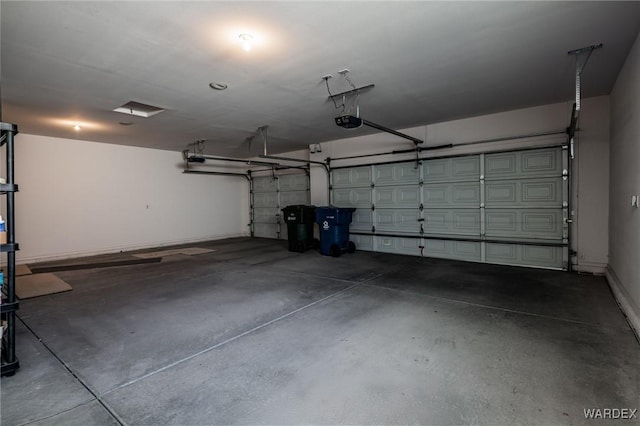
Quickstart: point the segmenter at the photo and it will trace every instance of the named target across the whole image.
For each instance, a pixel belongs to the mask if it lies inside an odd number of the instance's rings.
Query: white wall
[[[577,254],[573,261],[575,270],[604,273],[607,263],[608,241],[608,183],[609,169],[608,158],[609,136],[609,96],[583,100],[579,134],[576,139],[576,157],[573,168],[574,180],[573,203],[574,218],[573,247]],[[568,126],[573,102],[566,102],[434,124],[401,130],[405,133],[425,140],[425,147],[447,144],[457,144],[488,139],[564,130]],[[321,144],[322,152],[311,154],[311,159],[316,160],[346,156],[388,152],[394,150],[413,148],[413,142],[388,134],[379,133],[368,136],[357,136]],[[423,156],[438,156],[507,149],[513,149],[562,143],[566,141],[566,134],[538,137],[485,144],[462,146],[422,153]],[[319,168],[312,168],[311,173],[311,200],[313,204],[322,205],[328,203],[326,174]],[[350,160],[332,161],[332,167],[387,161],[411,160],[414,154],[405,155],[381,156]],[[358,129],[350,131],[345,130],[345,134],[358,134]]]
[[[609,233],[610,233],[608,278],[613,290],[634,327],[640,333],[640,209],[631,205],[631,195],[640,195],[640,36],[638,36],[618,77],[611,95],[610,197],[609,212]]]
[[[16,239],[21,246],[17,256],[19,263],[62,258],[244,235],[248,235],[248,184],[245,178],[202,175],[182,175],[182,153],[31,135],[19,133],[16,137],[16,182],[21,190],[16,195]]]

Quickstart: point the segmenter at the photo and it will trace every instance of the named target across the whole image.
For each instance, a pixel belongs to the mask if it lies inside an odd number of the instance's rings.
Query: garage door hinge
[[[424,207],[425,206],[421,203],[419,206],[419,210],[422,211],[423,211]]]
[[[370,186],[371,188],[375,188],[375,183],[372,182]]]
[[[373,203],[371,206],[371,210],[374,211],[375,211],[375,206]]]
[[[421,222],[420,229],[420,233],[421,235],[424,234],[424,230],[423,225]]]
[[[564,176],[568,176],[568,171],[567,169],[563,169],[562,174]]]
[[[372,226],[371,232],[374,233],[376,232],[376,230],[375,226]]]
[[[333,190],[333,186],[331,185],[329,185],[329,190]]]

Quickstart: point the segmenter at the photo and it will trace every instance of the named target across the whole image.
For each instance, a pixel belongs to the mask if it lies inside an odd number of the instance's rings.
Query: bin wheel
[[[335,244],[332,244],[330,247],[329,252],[330,256],[335,257],[339,257],[341,254],[341,250],[339,246]]]
[[[347,249],[348,253],[354,253],[356,250],[356,246],[354,242],[350,241],[348,243],[348,247]]]
[[[294,247],[297,252],[304,253],[305,251],[305,245],[303,241],[298,241],[295,243],[295,247]]]

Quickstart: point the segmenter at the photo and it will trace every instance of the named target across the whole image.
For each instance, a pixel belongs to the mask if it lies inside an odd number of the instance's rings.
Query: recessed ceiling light
[[[81,130],[81,126],[77,123],[75,123],[73,127],[74,129],[74,130],[78,131]]]
[[[247,33],[244,33],[239,35],[239,37],[242,41],[242,45],[244,50],[248,52],[249,51],[250,51],[252,47],[251,44],[252,39],[253,41],[253,37],[252,35]]]
[[[209,82],[209,87],[215,90],[219,90],[220,91],[224,90],[228,88],[228,86],[226,83],[218,82],[211,82],[210,84]]]
[[[150,105],[145,104],[133,101],[130,101],[123,105],[114,109],[113,111],[131,115],[143,117],[148,118],[159,113],[164,111],[164,109]]]

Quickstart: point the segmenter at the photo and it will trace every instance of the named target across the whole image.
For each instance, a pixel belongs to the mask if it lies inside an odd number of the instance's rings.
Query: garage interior
[[[4,277],[2,308],[3,340],[0,418],[3,425],[352,424],[572,424],[639,421],[640,381],[640,123],[640,2],[0,2],[1,185],[7,239],[1,246]],[[281,210],[290,204],[355,208],[349,230],[356,252],[327,257],[314,249],[289,251],[289,228]]]

